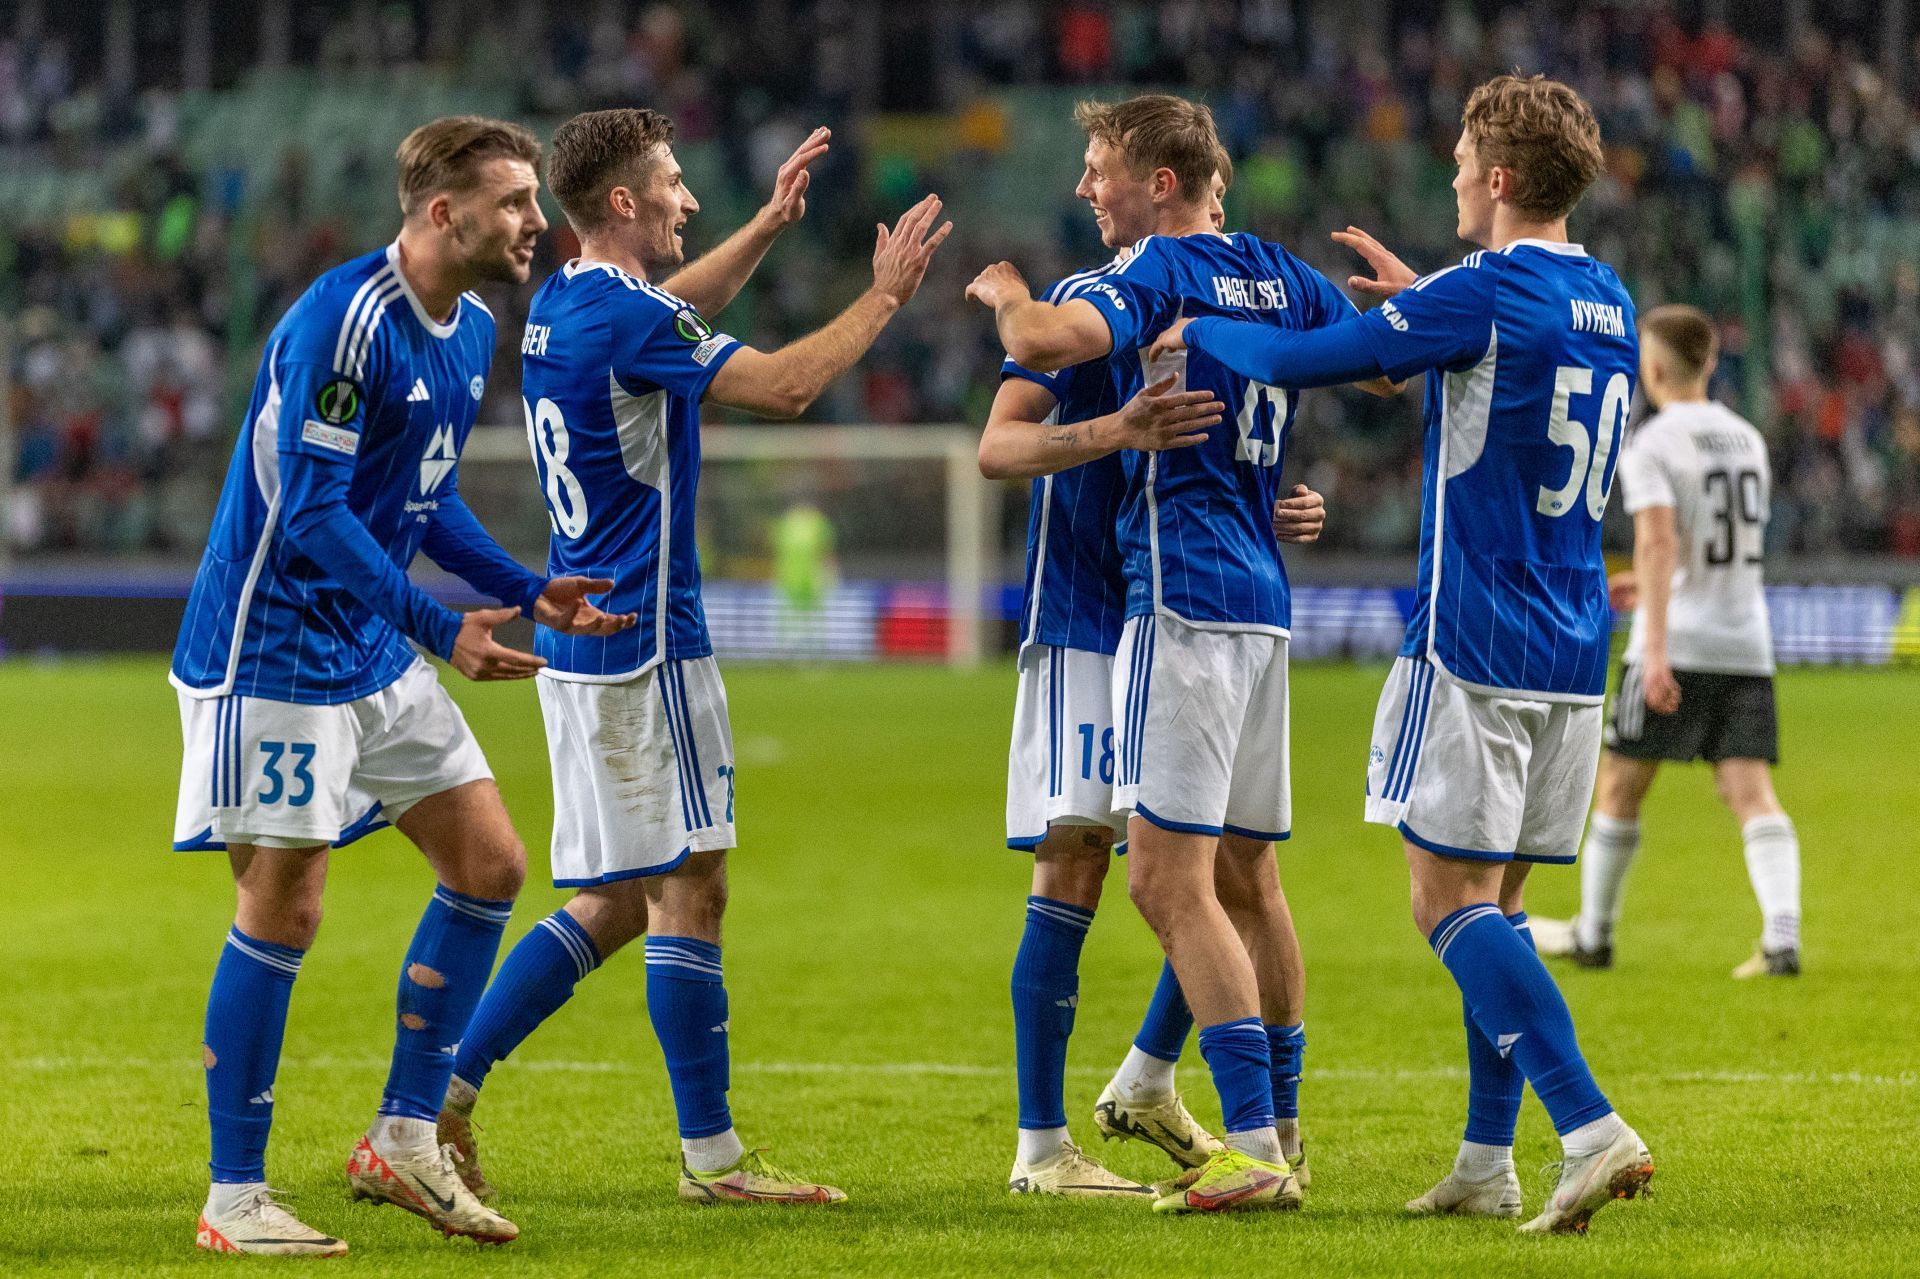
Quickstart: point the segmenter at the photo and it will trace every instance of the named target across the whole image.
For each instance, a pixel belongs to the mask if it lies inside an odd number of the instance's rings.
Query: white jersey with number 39
[[[1773,674],[1774,662],[1763,582],[1762,561],[1771,487],[1767,447],[1758,429],[1718,402],[1674,403],[1648,420],[1627,440],[1619,466],[1619,480],[1628,513],[1662,505],[1674,508],[1678,551],[1668,615],[1668,661],[1675,670],[1761,675]],[[1625,660],[1637,661],[1644,638],[1644,614],[1635,613]]]

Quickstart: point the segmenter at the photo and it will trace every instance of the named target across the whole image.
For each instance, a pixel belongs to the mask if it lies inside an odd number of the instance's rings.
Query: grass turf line
[[[1219,1221],[1157,1219],[1134,1205],[1016,1201],[1005,1194],[1014,1104],[1006,985],[1026,891],[1026,860],[1000,847],[1009,670],[732,668],[741,836],[726,944],[740,1131],[797,1172],[840,1182],[855,1198],[837,1211],[691,1210],[672,1199],[676,1146],[668,1089],[645,1014],[640,956],[618,956],[492,1077],[481,1106],[491,1173],[525,1236],[502,1251],[443,1241],[404,1213],[348,1203],[339,1167],[377,1100],[390,1040],[395,970],[432,881],[403,839],[385,832],[336,857],[322,933],[296,987],[269,1171],[311,1223],[350,1240],[360,1274],[858,1273],[1173,1275],[1275,1267],[1312,1275],[1873,1273],[1909,1267],[1920,1239],[1915,1020],[1906,1006],[1920,981],[1910,822],[1920,803],[1920,684],[1906,671],[1790,671],[1781,682],[1786,763],[1778,782],[1806,848],[1807,975],[1798,982],[1735,984],[1726,977],[1759,931],[1736,836],[1703,769],[1675,770],[1650,799],[1614,973],[1557,970],[1603,1087],[1653,1145],[1657,1198],[1601,1213],[1588,1240],[1520,1240],[1502,1223],[1402,1220],[1398,1208],[1443,1172],[1465,1105],[1458,993],[1409,924],[1400,854],[1390,834],[1359,822],[1359,788],[1379,670],[1302,664],[1294,673],[1296,834],[1280,857],[1309,962],[1306,1128],[1317,1179],[1305,1213]],[[232,904],[220,857],[167,853],[179,746],[174,700],[159,662],[0,664],[0,870],[8,924],[0,933],[0,1119],[12,1141],[0,1178],[0,1272],[168,1274],[233,1263],[190,1248],[206,1155],[198,1038],[206,987]],[[1122,1172],[1149,1178],[1169,1167],[1150,1149],[1098,1143],[1087,1112],[1143,1011],[1160,960],[1116,873],[1086,949],[1068,1092],[1075,1133]],[[534,865],[508,943],[565,898],[542,880],[551,799],[533,689],[451,682],[490,755]],[[1530,1212],[1548,1190],[1532,1170],[1558,1153],[1544,1114],[1529,1100],[1517,1149]],[[1574,904],[1577,871],[1542,869],[1529,906],[1560,915]],[[1197,1114],[1218,1117],[1203,1066],[1191,1048],[1180,1074]]]

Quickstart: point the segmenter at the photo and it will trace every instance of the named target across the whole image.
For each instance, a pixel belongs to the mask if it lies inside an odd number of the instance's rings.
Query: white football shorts
[[[691,853],[735,847],[733,748],[724,686],[714,657],[662,662],[636,678],[616,683],[575,682],[542,675],[536,679],[548,742],[555,804],[551,859],[555,887],[584,887],[672,871]]]
[[[1561,864],[1574,862],[1594,787],[1604,718],[1604,706],[1493,695],[1469,690],[1424,658],[1397,657],[1378,704],[1370,748],[1365,820],[1396,827],[1407,840],[1438,855],[1497,861],[1518,860]]]
[[[417,801],[493,774],[461,712],[426,662],[417,660],[396,681],[368,696],[336,705],[308,705],[237,695],[200,699],[179,691],[184,753],[173,840],[175,850],[223,849],[230,843],[279,848],[344,845],[396,821]]]
[[[1271,633],[1206,629],[1163,614],[1128,619],[1115,660],[1112,689],[1118,748],[1114,806],[1168,830],[1276,841],[1288,838],[1291,826],[1289,744],[1288,637]]]
[[[1115,748],[1112,688],[1113,657],[1097,652],[1042,644],[1031,646],[1023,653],[1018,677],[1007,787],[1007,843],[1010,848],[1030,851],[1040,844],[1054,825],[1100,827],[1112,830],[1117,843],[1125,840],[1125,817],[1113,808]]]

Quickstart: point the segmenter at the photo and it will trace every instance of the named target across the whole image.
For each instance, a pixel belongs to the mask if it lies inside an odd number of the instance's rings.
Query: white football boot
[[[422,1217],[448,1237],[461,1236],[485,1243],[502,1244],[517,1238],[517,1226],[481,1203],[462,1181],[455,1167],[452,1146],[431,1142],[412,1149],[385,1149],[375,1146],[371,1132],[359,1139],[345,1167],[354,1198],[393,1204]]]
[[[1470,1180],[1455,1168],[1426,1193],[1406,1203],[1406,1210],[1416,1215],[1453,1215],[1504,1218],[1518,1218],[1522,1211],[1521,1187],[1514,1165],[1507,1163],[1480,1180]]]
[[[1015,1194],[1039,1194],[1069,1197],[1152,1197],[1153,1188],[1119,1176],[1086,1154],[1075,1144],[1068,1140],[1056,1156],[1031,1165],[1016,1160],[1009,1178],[1009,1192]]]
[[[1645,1191],[1654,1173],[1653,1161],[1643,1141],[1630,1129],[1625,1129],[1610,1145],[1591,1155],[1561,1161],[1559,1180],[1544,1212],[1518,1228],[1523,1233],[1586,1233],[1591,1216],[1600,1208],[1617,1199],[1633,1199]]]
[[[1178,1094],[1153,1102],[1132,1102],[1125,1100],[1110,1081],[1095,1104],[1094,1121],[1097,1129],[1106,1140],[1141,1139],[1157,1147],[1184,1168],[1199,1168],[1224,1146],[1187,1111]]]
[[[273,1198],[273,1193],[263,1182],[225,1208],[216,1207],[213,1195],[197,1221],[195,1244],[198,1248],[214,1252],[239,1254],[331,1257],[348,1253],[348,1244],[306,1226]]]

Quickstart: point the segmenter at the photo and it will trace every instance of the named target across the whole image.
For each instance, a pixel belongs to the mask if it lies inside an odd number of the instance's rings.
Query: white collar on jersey
[[[1582,245],[1562,242],[1556,242],[1533,238],[1521,238],[1510,243],[1499,250],[1504,254],[1510,254],[1515,248],[1524,246],[1537,248],[1553,253],[1565,256],[1588,256]]]
[[[418,322],[433,336],[440,339],[449,338],[455,333],[464,302],[463,298],[456,298],[455,307],[447,322],[443,324],[435,321],[426,310],[412,288],[401,265],[397,239],[386,248],[386,256]]]

